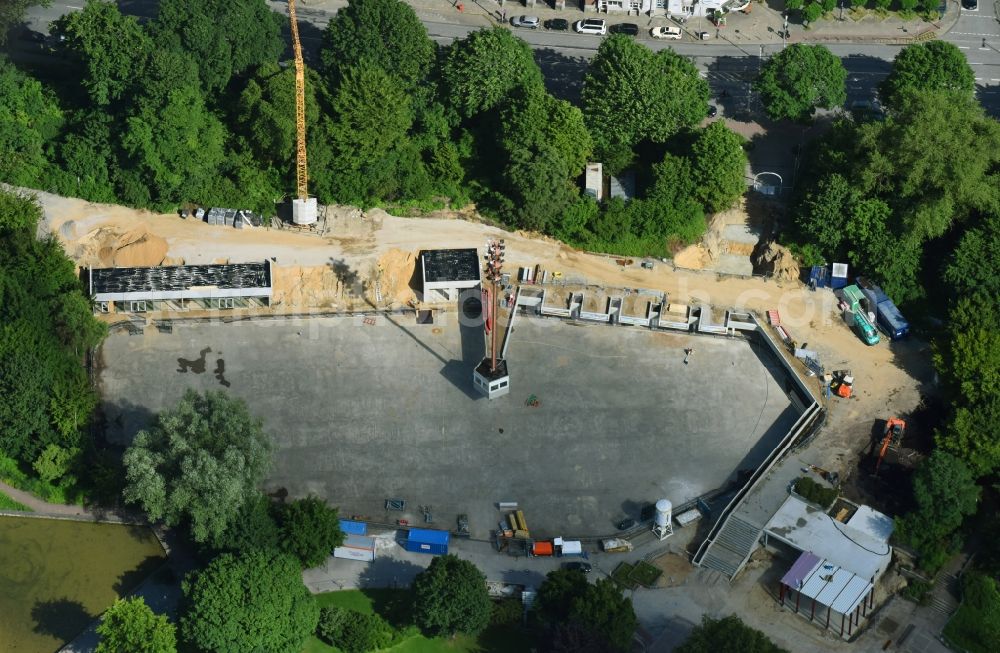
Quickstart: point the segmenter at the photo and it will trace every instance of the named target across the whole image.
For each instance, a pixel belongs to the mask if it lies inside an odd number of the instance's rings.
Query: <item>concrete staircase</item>
[[[706,550],[701,561],[701,565],[725,574],[727,578],[732,579],[757,547],[763,529],[734,515],[730,515],[727,521]]]
[[[960,580],[956,575],[945,570],[941,570],[935,579],[934,588],[931,593],[929,608],[949,618],[957,609],[959,605],[960,587]]]

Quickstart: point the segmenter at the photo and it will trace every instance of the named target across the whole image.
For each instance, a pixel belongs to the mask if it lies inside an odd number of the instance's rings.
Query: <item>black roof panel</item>
[[[267,263],[242,263],[234,264],[194,265],[129,268],[104,268],[91,270],[92,289],[94,293],[119,293],[153,291],[184,291],[193,287],[208,286],[224,289],[267,288],[271,285]]]
[[[463,249],[430,250],[422,252],[424,272],[424,281],[431,282],[478,281],[480,277],[478,252],[475,248]]]

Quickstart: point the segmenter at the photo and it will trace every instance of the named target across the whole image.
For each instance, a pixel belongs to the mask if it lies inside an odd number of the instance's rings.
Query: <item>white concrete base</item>
[[[490,399],[497,398],[509,394],[510,390],[510,378],[505,360],[501,359],[497,360],[497,368],[495,372],[491,372],[491,360],[487,358],[482,361],[473,372],[473,384],[478,391]]]

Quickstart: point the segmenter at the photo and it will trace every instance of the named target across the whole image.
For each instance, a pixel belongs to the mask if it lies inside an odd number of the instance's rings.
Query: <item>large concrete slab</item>
[[[471,370],[484,354],[481,327],[460,325],[454,312],[433,325],[416,325],[413,317],[379,317],[373,326],[355,317],[174,326],[172,334],[113,335],[104,343],[101,379],[110,438],[125,443],[156,412],[175,403],[186,388],[226,390],[245,399],[276,439],[275,463],[268,489],[286,488],[293,497],[315,493],[342,507],[343,512],[379,519],[421,521],[418,505],[431,505],[437,526],[451,528],[458,513],[469,514],[474,537],[485,537],[498,520],[496,501],[519,501],[534,535],[605,534],[617,518],[637,514],[640,505],[665,497],[678,504],[724,485],[740,471],[756,466],[795,419],[781,369],[759,345],[741,339],[652,332],[633,327],[581,326],[554,319],[518,319],[510,348],[511,395],[491,402],[472,391]],[[390,496],[408,500],[407,514],[383,512],[383,501]],[[528,396],[537,395],[539,407],[526,406]],[[685,348],[695,349],[685,365]]]

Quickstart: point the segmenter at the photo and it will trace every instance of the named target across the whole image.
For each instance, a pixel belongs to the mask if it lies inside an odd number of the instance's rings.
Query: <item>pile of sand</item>
[[[166,240],[160,236],[150,233],[147,227],[143,225],[119,237],[114,247],[113,263],[114,267],[143,267],[159,265],[165,259],[168,249],[168,245]]]
[[[700,270],[711,264],[713,260],[707,248],[701,244],[696,244],[685,248],[676,254],[673,258],[674,265],[679,268]]]
[[[272,305],[296,308],[305,308],[310,307],[328,309],[337,307],[347,297],[347,286],[340,281],[332,265],[318,266],[288,266],[272,265]]]
[[[775,242],[760,245],[758,252],[751,258],[756,272],[772,274],[776,278],[780,280],[795,280],[799,279],[800,269],[790,250]]]
[[[417,265],[416,256],[411,252],[406,252],[396,248],[391,248],[378,259],[376,275],[383,303],[406,304],[415,299],[415,294],[410,284],[414,277]]]

